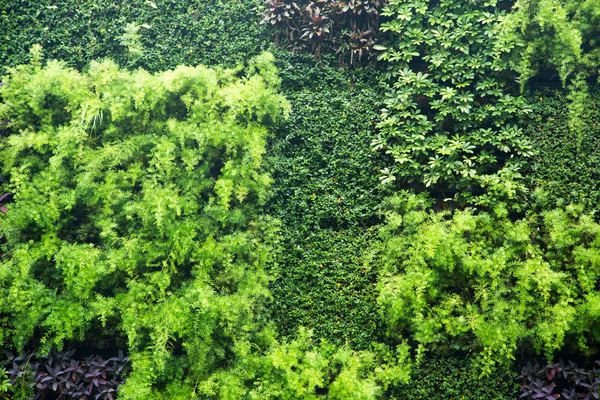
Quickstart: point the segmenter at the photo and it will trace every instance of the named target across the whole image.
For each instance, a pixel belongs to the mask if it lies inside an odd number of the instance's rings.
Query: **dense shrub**
[[[404,26],[388,25],[390,39],[382,53],[392,64],[386,81],[398,84],[386,97],[378,85],[379,69],[340,70],[338,57],[323,54],[319,65],[308,55],[277,50],[276,62],[282,73],[282,88],[293,107],[290,120],[277,124],[275,135],[265,146],[265,125],[272,125],[278,97],[271,91],[278,83],[267,63],[252,68],[262,79],[245,70],[206,72],[205,92],[177,74],[195,74],[206,69],[182,69],[157,76],[125,72],[104,62],[79,75],[52,64],[30,80],[23,68],[0,91],[9,107],[0,112],[1,159],[5,166],[0,194],[0,229],[4,254],[0,271],[0,332],[3,346],[48,348],[69,345],[104,343],[131,349],[134,371],[121,397],[233,399],[402,398],[512,398],[511,383],[457,377],[471,364],[454,361],[423,363],[410,385],[393,388],[407,377],[407,346],[394,351],[370,343],[381,338],[386,319],[393,343],[407,337],[421,349],[477,353],[486,373],[496,374],[496,362],[509,361],[522,343],[547,354],[569,342],[593,353],[596,341],[595,278],[596,226],[576,208],[543,213],[543,220],[510,221],[501,210],[478,215],[464,210],[440,215],[404,211],[390,215],[381,246],[367,266],[362,259],[376,239],[381,200],[394,189],[377,184],[382,167],[384,183],[402,176],[419,190],[428,185],[436,198],[453,197],[489,207],[504,198],[518,199],[524,189],[520,175],[531,139],[538,153],[527,175],[531,188],[543,187],[548,195],[536,191],[537,204],[546,209],[577,200],[596,212],[596,178],[594,168],[596,148],[593,106],[581,113],[590,123],[586,130],[557,122],[564,114],[563,100],[543,101],[526,123],[527,139],[513,123],[524,102],[503,92],[510,46],[496,24],[504,18],[495,2],[441,2],[391,1],[388,13]],[[112,57],[122,66],[164,70],[182,63],[237,65],[270,45],[253,0],[179,1],[135,1],[116,5],[64,0],[50,6],[36,2],[0,2],[0,70],[23,62],[27,45],[41,42],[51,55],[81,69],[93,58]],[[281,24],[301,48],[317,51],[321,45],[360,56],[374,50],[374,32],[349,31],[344,23],[321,35],[309,30],[320,7],[318,27],[355,18],[335,13],[334,2],[317,1],[297,7],[298,25]],[[428,24],[419,12],[424,3],[438,34],[410,47]],[[427,122],[435,122],[431,135],[405,128],[398,120]],[[401,139],[410,144],[411,168],[398,161]],[[375,125],[385,99],[383,138],[377,141]],[[398,291],[398,284],[418,281],[426,292]],[[370,11],[357,19],[375,27],[378,16]],[[381,277],[382,315],[377,314],[377,280]],[[273,318],[284,337],[279,339],[265,321]],[[212,139],[196,137],[196,130],[222,133]],[[260,215],[267,200],[268,210],[282,225]],[[268,153],[273,182],[267,177],[263,152]],[[348,13],[361,10],[360,2],[349,2]],[[275,230],[281,233],[281,246],[273,246]],[[199,98],[211,99],[204,105],[188,106]],[[301,324],[314,329],[313,337],[300,330]],[[369,142],[387,151],[371,153]],[[277,264],[278,277],[266,272]],[[393,221],[399,215],[406,219],[400,226]],[[113,74],[105,83],[94,79]]]
[[[377,174],[383,163],[378,155],[370,151],[369,144],[375,137],[376,111],[381,102],[376,71],[349,71],[338,68],[338,57],[324,54],[321,67],[311,57],[299,52],[293,57],[289,51],[277,50],[276,61],[282,73],[282,89],[293,105],[291,120],[279,127],[266,152],[273,156],[274,196],[268,211],[282,220],[282,233],[287,247],[304,260],[300,262],[288,251],[277,255],[281,275],[273,285],[272,309],[280,331],[293,336],[299,324],[304,324],[313,329],[316,337],[324,336],[338,344],[347,340],[364,348],[375,338],[373,272],[363,271],[360,256],[368,246],[372,233],[361,230],[378,222],[377,211],[384,192],[378,184]],[[91,2],[63,3],[60,7],[47,9],[34,1],[19,5],[0,4],[6,11],[6,35],[0,34],[0,46],[7,46],[0,53],[0,65],[15,65],[27,58],[23,48],[31,43],[42,43],[50,56],[66,60],[70,66],[83,67],[94,58],[112,57],[122,65],[143,66],[152,71],[175,67],[179,63],[235,64],[271,44],[263,32],[268,25],[259,25],[260,17],[253,0],[230,1],[220,0],[208,2],[156,2],[157,10],[149,2],[136,1],[116,6],[108,4],[100,6]],[[130,64],[128,48],[121,40],[128,23],[135,23],[143,53],[135,63]],[[336,279],[316,279],[314,273],[332,277]],[[317,226],[325,229],[307,237]],[[306,313],[294,308],[300,301]],[[354,310],[351,315],[344,311],[351,304]],[[57,23],[72,18],[72,24]],[[42,26],[52,26],[50,30],[44,31]],[[346,327],[348,333],[340,332],[341,327]],[[7,35],[14,39],[4,42]],[[151,29],[140,26],[147,23]]]
[[[598,74],[598,63],[600,59],[600,25],[599,3],[595,0],[517,0],[514,5],[514,10],[505,21],[504,32],[508,40],[519,42],[520,46],[514,55],[518,64],[518,69],[521,75],[523,85],[540,70],[550,68],[558,72],[564,85]]]
[[[92,61],[109,57],[122,66],[131,64],[123,36],[129,23],[139,27],[138,35],[142,53],[133,65],[141,66],[150,71],[164,71],[182,64],[193,65],[201,64],[233,66],[259,53],[269,45],[267,38],[263,35],[263,27],[259,25],[260,17],[259,11],[254,8],[259,3],[255,0],[221,0],[199,1],[159,0],[154,1],[138,0],[123,2],[108,2],[100,3],[90,0],[60,0],[50,4],[46,1],[32,0],[22,1],[0,1],[0,74],[8,68],[27,61],[27,51],[33,44],[40,44],[47,50],[50,57],[64,60],[70,66],[83,69]]]
[[[0,89],[0,119],[9,121],[0,151],[3,186],[13,197],[0,221],[3,255],[0,266],[0,344],[20,350],[39,347],[41,353],[60,348],[66,340],[75,342],[90,337],[127,345],[133,367],[120,398],[147,398],[151,390],[159,391],[164,383],[202,380],[229,364],[241,350],[260,340],[265,315],[256,315],[268,297],[270,253],[276,224],[259,214],[268,196],[271,179],[262,165],[268,128],[289,106],[275,91],[279,83],[270,53],[251,61],[246,70],[213,70],[203,67],[180,67],[154,76],[142,70],[127,72],[110,62],[92,63],[84,75],[54,61],[42,68],[37,50],[33,64],[12,69]]]
[[[600,3],[595,0],[520,0],[515,2],[515,9],[505,21],[502,35],[506,40],[519,44],[513,54],[520,76],[520,83],[523,90],[527,83],[541,71],[555,71],[568,94],[568,123],[572,132],[587,131],[586,120],[590,111],[589,103],[593,101],[588,85],[599,77],[600,53]]]
[[[204,382],[199,386],[199,392],[211,399],[235,400],[239,399],[316,400],[320,399],[343,400],[351,399],[362,400],[387,399],[387,388],[400,383],[406,383],[409,377],[410,365],[407,345],[401,345],[394,351],[384,346],[378,346],[371,351],[356,352],[344,347],[335,346],[323,341],[314,345],[309,331],[300,330],[299,335],[293,340],[283,343],[274,342],[262,353],[245,352],[244,357],[237,358],[235,364],[227,371],[217,374],[210,381]],[[182,395],[181,400],[192,397]]]
[[[427,201],[407,194],[392,199],[387,225],[382,229],[383,243],[371,261],[381,267],[379,300],[393,338],[408,335],[416,343],[418,358],[425,351],[449,352],[454,351],[472,352],[482,373],[490,376],[498,365],[510,365],[520,345],[529,352],[542,353],[550,359],[557,350],[565,348],[590,354],[597,352],[599,339],[598,312],[600,306],[597,285],[600,274],[600,225],[578,207],[545,211],[539,216],[512,221],[502,206],[492,212],[475,214],[472,210],[433,213],[424,211]]]

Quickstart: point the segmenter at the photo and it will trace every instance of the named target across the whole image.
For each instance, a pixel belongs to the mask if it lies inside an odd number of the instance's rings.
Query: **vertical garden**
[[[600,2],[596,0],[213,0],[135,0],[124,2],[0,0],[0,399],[362,399],[598,399],[600,334],[600,113],[598,109],[600,53]]]

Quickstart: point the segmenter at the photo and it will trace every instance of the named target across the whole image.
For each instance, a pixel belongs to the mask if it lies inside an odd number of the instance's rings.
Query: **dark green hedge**
[[[394,391],[392,399],[463,400],[508,400],[517,399],[519,386],[516,373],[499,371],[490,378],[482,379],[478,377],[468,361],[458,358],[435,358],[423,361],[420,367],[414,370],[409,384],[402,385]]]
[[[569,115],[568,107],[570,102],[561,91],[548,91],[531,95],[528,100],[533,110],[523,122],[525,132],[532,142],[536,154],[529,165],[526,175],[531,189],[543,189],[543,197],[538,199],[539,205],[546,209],[571,203],[579,203],[598,216],[600,212],[600,112],[598,108],[598,91],[590,97],[596,101],[586,106],[590,112],[585,121],[586,129],[580,132],[574,132],[568,127]]]
[[[151,28],[143,28],[139,31],[145,52],[138,64],[151,71],[160,71],[182,64],[194,65],[199,64],[232,66],[255,55],[268,46],[268,42],[265,38],[263,26],[258,24],[260,17],[254,6],[259,3],[254,0],[229,1],[225,0],[198,1],[160,0],[138,0],[99,2],[91,0],[0,0],[0,74],[7,68],[27,61],[29,48],[37,43],[43,46],[49,57],[67,61],[70,66],[81,68],[87,65],[90,60],[110,57],[123,66],[127,61],[127,53],[120,40],[127,23],[146,24]]]
[[[292,104],[292,115],[289,121],[280,127],[272,144],[272,149],[275,184],[271,210],[283,223],[284,252],[279,258],[280,276],[272,286],[274,298],[272,313],[283,334],[293,334],[300,324],[314,329],[316,336],[323,336],[336,343],[349,342],[360,348],[365,348],[375,339],[379,322],[376,301],[375,272],[363,269],[362,255],[376,236],[372,226],[378,222],[377,216],[381,201],[385,195],[378,180],[380,162],[369,148],[373,137],[380,97],[374,71],[341,69],[324,59],[324,67],[318,67],[311,57],[291,57],[288,53],[278,52],[285,96]]]

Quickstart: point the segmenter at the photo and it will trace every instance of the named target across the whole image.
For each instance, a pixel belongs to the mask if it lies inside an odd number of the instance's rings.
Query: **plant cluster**
[[[483,1],[468,1],[454,0],[435,2],[420,0],[391,0],[381,14],[389,20],[381,24],[381,31],[388,35],[385,45],[376,47],[381,51],[379,58],[386,61],[390,67],[383,78],[389,85],[379,125],[381,136],[373,142],[374,149],[381,149],[392,157],[392,164],[382,170],[382,183],[390,183],[398,179],[431,187],[437,197],[454,199],[481,206],[490,206],[501,200],[516,200],[524,191],[520,172],[532,149],[516,122],[516,117],[527,110],[524,100],[509,93],[504,81],[511,69],[509,53],[515,44],[499,34],[505,14],[495,0]]]
[[[97,399],[110,400],[115,399],[118,387],[123,383],[128,367],[128,359],[120,350],[117,357],[113,357],[106,360],[99,356],[92,355],[83,359],[73,359],[75,350],[65,352],[53,353],[46,358],[36,359],[31,355],[16,357],[8,354],[10,368],[8,372],[8,376],[12,384],[29,384],[36,389],[35,399],[57,398],[62,399]]]
[[[522,86],[540,70],[551,68],[558,72],[563,84],[574,83],[574,80],[597,76],[600,59],[600,43],[598,39],[600,32],[598,24],[600,17],[598,10],[599,5],[598,1],[568,0],[564,1],[554,0],[517,0],[514,5],[514,11],[510,13],[504,25],[504,34],[515,36],[505,38],[519,44],[515,57],[518,61],[518,70],[521,74]]]
[[[426,358],[417,368],[413,368],[410,382],[399,385],[393,390],[391,399],[417,399],[440,400],[454,399],[467,400],[501,400],[516,399],[518,395],[517,374],[503,369],[498,369],[490,376],[482,379],[472,367],[470,361],[459,354],[455,354],[451,357],[441,358]]]
[[[557,399],[574,400],[591,400],[599,398],[598,392],[598,388],[600,384],[600,379],[598,375],[598,370],[594,367],[590,369],[584,368],[578,368],[574,362],[569,361],[565,364],[562,360],[557,363],[550,363],[544,366],[540,366],[537,362],[534,364],[528,363],[521,373],[520,378],[522,382],[520,396],[518,397],[525,399],[534,399],[553,400]],[[595,364],[600,364],[597,360]]]
[[[11,384],[6,371],[4,368],[0,367],[0,397],[4,400],[9,400],[9,396],[8,398],[6,394],[12,391],[12,384]]]
[[[260,311],[268,297],[269,267],[277,224],[260,213],[269,195],[271,179],[263,163],[268,128],[288,110],[287,102],[277,92],[279,83],[271,54],[265,53],[237,70],[209,69],[205,67],[182,67],[154,75],[142,70],[127,72],[109,61],[91,64],[87,73],[79,73],[54,60],[42,67],[38,48],[31,64],[11,69],[0,90],[0,120],[10,121],[0,149],[3,185],[13,196],[0,220],[3,255],[0,266],[0,344],[19,351],[38,347],[40,354],[62,347],[65,341],[114,342],[129,353],[133,370],[119,394],[120,399],[147,398],[153,390],[160,392],[167,383],[175,385],[184,379],[191,388],[226,366],[230,360],[261,340],[266,322]]]
[[[600,15],[598,11],[600,4],[595,0],[520,0],[515,3],[515,10],[508,17],[504,23],[502,35],[505,39],[518,45],[514,55],[516,68],[520,75],[520,83],[523,91],[527,83],[541,71],[554,71],[559,75],[562,85],[568,92],[568,124],[571,131],[578,135],[578,146],[582,145],[582,131],[589,129],[586,120],[591,110],[589,104],[593,100],[588,86],[599,76],[600,54]]]
[[[600,117],[597,100],[588,103],[589,112],[583,119],[586,127],[575,131],[570,128],[570,99],[562,93],[545,91],[531,94],[527,99],[534,111],[522,119],[521,123],[528,138],[536,151],[525,169],[526,183],[533,191],[536,207],[546,209],[561,207],[571,204],[581,204],[598,218],[600,210]],[[592,98],[598,99],[597,91],[591,91]]]
[[[361,69],[338,69],[334,55],[323,56],[323,67],[316,66],[310,54],[290,55],[285,49],[276,52],[282,84],[293,111],[289,118],[276,129],[268,150],[270,163],[273,167],[273,194],[267,211],[281,220],[282,250],[277,256],[279,274],[270,286],[273,297],[269,307],[272,318],[277,324],[279,333],[291,339],[301,325],[313,330],[316,338],[324,338],[337,345],[348,343],[358,349],[367,349],[378,337],[380,319],[377,312],[375,280],[377,272],[364,268],[362,258],[377,235],[373,226],[380,222],[378,213],[382,199],[388,195],[387,188],[378,184],[377,173],[381,160],[380,155],[370,151],[369,144],[376,134],[374,125],[380,100],[376,84],[376,74]]]
[[[339,400],[353,399],[360,400],[372,400],[388,398],[387,393],[390,387],[400,382],[407,383],[411,366],[407,345],[400,345],[394,350],[382,345],[377,346],[371,351],[354,351],[344,346],[339,347],[322,340],[315,344],[311,332],[301,329],[296,338],[285,343],[272,342],[263,353],[246,353],[243,358],[238,358],[232,367],[210,380],[203,382],[199,385],[199,392],[210,399],[234,400],[238,399],[293,400],[297,399],[316,400],[322,399]],[[181,399],[191,398],[182,396]]]
[[[320,60],[324,49],[331,49],[348,57],[350,64],[359,64],[363,58],[370,58],[376,53],[374,48],[378,39],[381,9],[385,6],[387,0],[264,0],[265,9],[261,23],[273,25],[276,31],[276,38],[278,43],[295,50],[309,50]]]
[[[405,193],[391,200],[387,224],[382,230],[382,243],[370,262],[380,267],[379,300],[392,337],[409,337],[416,343],[418,360],[427,351],[447,352],[460,351],[472,354],[481,373],[491,375],[498,365],[510,365],[519,349],[526,349],[551,359],[557,350],[569,349],[589,354],[596,352],[600,333],[597,322],[600,299],[596,285],[600,277],[600,225],[576,206],[547,211],[522,220],[510,220],[505,207],[497,207],[493,211],[476,214],[471,210],[444,212],[424,211],[429,206],[426,199]]]
[[[90,59],[113,57],[119,65],[156,71],[204,62],[238,67],[232,70],[181,67],[158,75],[122,70],[109,62],[91,64],[87,73],[76,73],[58,62],[43,67],[39,50],[30,65],[14,69],[0,86],[0,159],[3,164],[0,197],[0,342],[4,348],[52,350],[75,344],[109,342],[131,354],[131,372],[118,398],[144,398],[228,400],[275,399],[514,398],[517,388],[499,364],[509,368],[518,351],[547,355],[574,349],[590,356],[598,349],[599,224],[570,201],[597,213],[598,193],[597,117],[590,85],[597,72],[598,1],[517,0],[515,11],[507,13],[510,1],[345,0],[264,1],[261,26],[255,0],[175,1],[134,0],[117,6],[69,0],[51,6],[35,0],[21,4],[0,3],[0,70],[24,61],[23,48],[38,42],[69,65],[85,69]],[[595,377],[572,370],[566,382],[557,371],[553,383],[541,375],[526,382],[524,397],[586,397]],[[402,181],[417,190],[428,189],[436,200],[449,198],[485,209],[433,213],[428,200],[403,195],[390,201],[392,210],[379,231],[381,200],[398,186],[378,185],[377,170],[385,184]],[[67,386],[65,375],[39,364],[33,388],[0,379],[0,397],[23,398],[34,388],[52,397]],[[514,71],[521,74],[522,91],[536,70],[556,68],[569,95],[549,94],[518,98]],[[276,49],[279,79],[269,55],[248,64],[248,58],[266,48],[269,27],[286,50]],[[336,51],[353,64],[370,58],[376,50],[386,69],[340,69]],[[528,187],[536,190],[525,220],[507,212],[528,207],[521,197]],[[415,350],[420,364],[409,383],[410,349]],[[279,117],[288,109],[277,88],[283,90],[294,112],[286,122]],[[442,352],[451,359],[427,360],[426,351]],[[86,372],[76,384],[88,391]],[[308,52],[318,55],[318,68]]]
[[[152,72],[172,69],[179,65],[222,65],[231,68],[266,49],[269,45],[263,26],[259,25],[260,17],[255,10],[256,0],[215,0],[211,1],[173,0],[135,0],[118,3],[99,3],[92,0],[66,0],[50,5],[42,0],[22,2],[0,1],[0,76],[5,73],[6,69],[26,62],[28,58],[27,50],[37,43],[48,49],[50,57],[65,61],[69,66],[81,69],[87,67],[91,61],[110,58],[122,66],[142,67]]]

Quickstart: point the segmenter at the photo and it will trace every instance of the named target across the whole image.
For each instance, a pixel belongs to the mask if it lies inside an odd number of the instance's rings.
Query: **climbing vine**
[[[520,171],[531,152],[530,145],[515,122],[515,116],[527,111],[524,99],[511,93],[505,82],[513,67],[509,55],[515,44],[498,33],[506,14],[496,0],[480,1],[445,0],[438,2],[419,0],[391,0],[381,14],[389,20],[381,24],[381,30],[390,36],[384,45],[375,47],[381,51],[379,59],[387,61],[389,69],[383,77],[388,88],[379,126],[381,136],[373,142],[374,148],[383,150],[391,156],[393,163],[382,170],[382,182],[387,183],[399,180],[417,183],[433,189],[442,197],[484,206],[492,205],[499,200],[517,199],[524,191]]]

